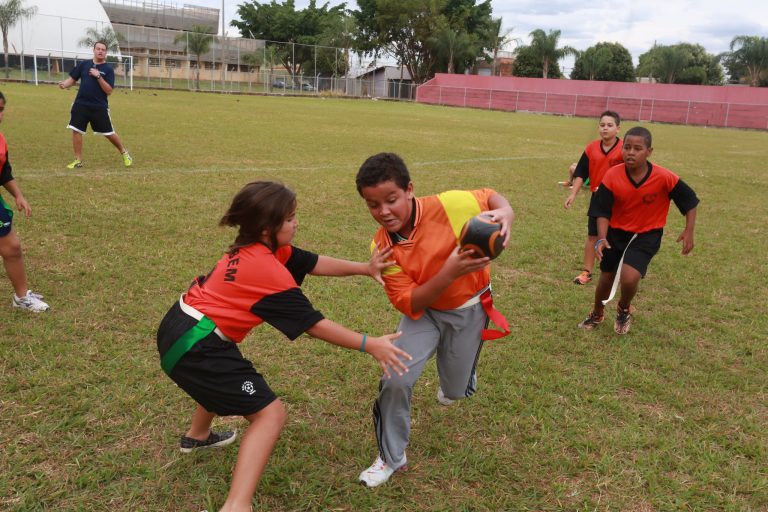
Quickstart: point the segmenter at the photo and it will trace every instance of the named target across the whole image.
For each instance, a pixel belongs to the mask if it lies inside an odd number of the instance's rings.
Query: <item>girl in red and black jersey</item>
[[[21,244],[16,232],[13,228],[13,209],[4,202],[0,195],[0,257],[14,290],[12,301],[12,306],[34,312],[43,312],[49,309],[48,304],[42,301],[42,296],[31,291],[28,286]],[[14,198],[16,208],[24,213],[28,219],[31,214],[31,208],[14,178],[8,155],[8,146],[4,137],[0,132],[0,185],[8,191]],[[3,119],[6,101],[4,95],[0,92],[0,122]]]
[[[235,432],[212,433],[210,427],[215,415],[241,415],[251,423],[243,435],[230,491],[221,511],[249,511],[257,484],[286,420],[285,408],[262,377],[242,355],[237,346],[254,326],[267,322],[293,341],[304,332],[335,345],[370,353],[386,373],[407,371],[401,358],[411,359],[409,354],[391,344],[400,334],[371,337],[354,332],[323,317],[301,291],[300,285],[307,274],[330,276],[369,275],[381,282],[381,270],[393,263],[387,259],[392,251],[375,251],[369,263],[357,263],[314,254],[290,245],[298,227],[295,194],[281,184],[270,182],[254,182],[245,186],[236,196],[219,224],[239,227],[238,237],[208,275],[198,277],[184,295],[173,305],[160,324],[157,337],[162,369],[171,379],[198,403],[190,428],[181,439],[181,452],[188,452],[200,448],[225,446],[234,441]]]

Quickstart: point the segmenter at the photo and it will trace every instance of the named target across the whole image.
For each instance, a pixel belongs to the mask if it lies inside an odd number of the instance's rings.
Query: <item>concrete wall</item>
[[[578,116],[595,117],[606,109],[615,110],[625,119],[699,125],[768,129],[768,89],[737,86],[701,86],[522,78],[516,77],[488,77],[472,75],[439,74],[417,89],[416,101],[424,103],[513,111],[527,111]]]

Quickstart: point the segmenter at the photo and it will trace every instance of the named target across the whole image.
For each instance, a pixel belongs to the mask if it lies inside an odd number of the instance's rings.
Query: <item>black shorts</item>
[[[71,117],[67,128],[74,130],[80,133],[85,133],[89,122],[92,130],[95,134],[106,135],[115,134],[111,121],[108,108],[104,107],[90,107],[73,103],[71,111]]]
[[[235,343],[221,339],[215,332],[211,332],[208,336],[199,341],[180,359],[169,375],[172,380],[206,410],[221,416],[247,416],[262,410],[277,398],[264,379],[255,369],[250,361],[245,359]],[[167,313],[161,323],[157,335],[157,345],[161,358],[184,333],[197,324],[197,320],[183,312],[177,302]]]
[[[597,218],[595,217],[588,216],[588,221],[587,225],[588,231],[588,236],[592,237],[596,237],[598,233],[597,228]]]
[[[660,248],[663,230],[655,230],[640,234],[627,246],[634,233],[616,229],[608,228],[607,239],[612,248],[604,251],[600,266],[601,271],[615,273],[623,252],[627,248],[623,263],[635,269],[644,277],[650,262]]]

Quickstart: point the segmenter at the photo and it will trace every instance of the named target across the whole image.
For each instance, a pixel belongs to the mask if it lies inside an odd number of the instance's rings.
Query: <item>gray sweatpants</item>
[[[472,396],[476,389],[476,366],[482,346],[481,332],[488,322],[488,318],[480,303],[463,309],[444,311],[428,309],[417,321],[403,315],[398,329],[403,335],[394,343],[413,357],[412,361],[406,361],[409,371],[401,376],[393,373],[389,379],[383,376],[380,382],[380,393],[373,409],[374,424],[380,455],[389,466],[396,469],[405,464],[405,451],[410,436],[410,414],[412,391],[428,360],[436,353],[439,382],[445,396],[451,399],[459,399]]]

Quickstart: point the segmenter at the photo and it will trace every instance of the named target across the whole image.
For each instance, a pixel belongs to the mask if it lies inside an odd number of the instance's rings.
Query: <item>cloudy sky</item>
[[[713,55],[728,50],[731,39],[737,35],[753,35],[768,36],[768,2],[753,0],[638,0],[627,2],[600,0],[492,0],[493,16],[502,17],[504,29],[513,29],[512,36],[521,38],[525,45],[529,42],[528,34],[535,29],[561,29],[561,44],[583,50],[600,41],[619,42],[628,48],[636,64],[639,56],[653,46],[654,42],[661,44],[672,44],[680,42],[700,43]],[[224,0],[227,21],[236,16],[237,6],[243,2],[239,0]],[[222,0],[185,0],[185,3],[221,8]],[[308,0],[295,0],[297,10],[306,7]],[[356,2],[349,1],[348,8],[356,8]],[[567,72],[570,63],[565,60],[562,64]],[[332,6],[340,1],[330,0]]]

